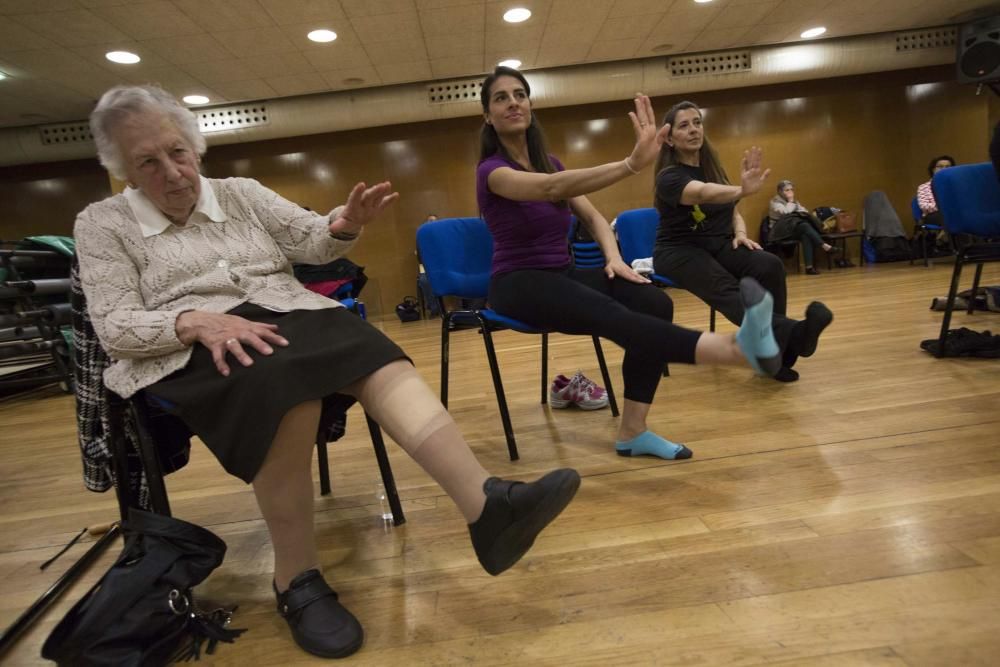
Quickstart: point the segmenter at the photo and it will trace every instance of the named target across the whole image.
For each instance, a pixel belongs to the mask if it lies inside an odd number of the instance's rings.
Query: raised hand
[[[741,197],[753,194],[760,190],[769,175],[771,170],[768,168],[764,168],[762,164],[763,152],[761,148],[754,146],[744,152],[741,162]]]
[[[356,235],[366,225],[399,197],[398,193],[392,191],[391,182],[386,181],[369,187],[363,182],[356,184],[349,195],[347,202],[339,211],[334,210],[329,228],[330,234],[341,234]]]
[[[647,166],[655,160],[669,133],[669,125],[665,125],[657,131],[655,114],[652,107],[650,99],[646,95],[638,94],[635,98],[635,112],[629,112],[636,138],[636,142],[632,152],[627,159],[627,165],[632,170],[637,171]]]

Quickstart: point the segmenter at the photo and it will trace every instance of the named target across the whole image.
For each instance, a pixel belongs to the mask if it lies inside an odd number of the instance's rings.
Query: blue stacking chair
[[[941,225],[925,223],[923,219],[923,213],[919,206],[917,197],[913,197],[911,201],[911,213],[915,222],[914,231],[915,238],[918,238],[921,248],[923,260],[926,268],[930,266],[931,260],[928,245],[928,240],[937,235],[942,229]],[[913,257],[911,256],[910,264],[912,265],[913,261]]]
[[[492,377],[510,458],[515,461],[519,458],[492,337],[493,332],[506,329],[542,336],[541,403],[547,403],[547,331],[536,328],[514,319],[503,316],[488,308],[468,310],[446,310],[444,297],[458,297],[464,299],[483,299],[487,297],[492,265],[493,239],[484,221],[479,218],[449,218],[425,223],[417,229],[417,244],[434,297],[440,302],[442,317],[441,352],[441,402],[448,407],[449,350],[451,329],[477,329],[482,334]],[[594,336],[594,343],[613,414],[618,417],[618,411],[609,380],[609,376],[599,338]]]
[[[616,231],[623,259],[630,267],[634,260],[652,257],[655,244],[656,233],[659,222],[659,215],[655,208],[642,208],[624,211],[616,219]],[[668,287],[677,287],[675,283],[668,278],[654,273],[648,277],[655,282]],[[710,306],[710,331],[714,332],[716,328],[716,310]]]
[[[976,269],[971,293],[974,297],[978,289],[984,262],[1000,261],[1000,184],[991,163],[969,164],[941,170],[933,177],[932,186],[939,209],[943,215],[945,226],[956,248],[956,258],[944,316],[938,342],[938,357],[943,355],[946,336],[949,327],[962,269],[965,264],[976,264]],[[972,315],[975,298],[970,298],[967,313]],[[969,239],[956,236],[961,234],[969,235]]]

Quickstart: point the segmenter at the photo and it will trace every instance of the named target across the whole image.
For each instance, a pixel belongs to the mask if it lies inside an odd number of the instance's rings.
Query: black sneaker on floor
[[[495,576],[513,566],[532,546],[537,536],[571,501],[580,485],[580,475],[573,469],[558,469],[531,483],[502,480],[493,476],[483,484],[487,499],[481,515],[469,528],[473,546],[480,563],[488,573]]]

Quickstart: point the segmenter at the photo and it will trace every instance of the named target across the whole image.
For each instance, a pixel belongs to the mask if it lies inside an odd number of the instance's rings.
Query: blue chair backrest
[[[479,218],[448,218],[421,224],[416,233],[417,246],[433,293],[436,297],[453,296],[468,298],[483,298],[487,297],[492,265],[493,239],[484,221]]]
[[[659,220],[659,215],[655,208],[642,208],[624,211],[616,218],[616,230],[623,259],[629,266],[636,259],[652,257]]]
[[[1000,237],[1000,184],[991,162],[978,164],[962,165],[940,170],[933,177],[932,185],[938,207],[942,214],[947,228],[951,233],[963,233],[984,237]]]
[[[912,216],[915,222],[919,223],[922,219],[923,213],[919,206],[917,197],[913,197],[911,201],[911,210]]]

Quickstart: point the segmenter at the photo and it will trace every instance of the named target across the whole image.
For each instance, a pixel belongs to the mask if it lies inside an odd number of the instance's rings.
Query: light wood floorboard
[[[399,528],[383,526],[374,494],[378,473],[360,413],[351,415],[347,437],[330,447],[334,495],[316,500],[317,536],[328,579],[366,627],[366,646],[344,664],[371,665],[880,665],[1000,665],[1000,361],[937,359],[918,349],[919,340],[936,336],[941,315],[927,309],[932,297],[946,295],[951,266],[911,267],[903,263],[789,276],[790,315],[801,314],[809,299],[823,299],[837,315],[814,358],[800,360],[801,381],[787,386],[734,369],[675,366],[661,386],[651,413],[651,428],[694,449],[695,458],[684,462],[620,458],[613,451],[616,422],[607,411],[552,410],[539,404],[539,338],[504,331],[495,338],[522,460],[509,462],[481,341],[473,331],[452,336],[451,411],[485,467],[503,477],[532,478],[554,466],[575,466],[585,478],[577,499],[512,571],[491,579],[477,564],[460,514],[436,485],[394,444],[390,453],[409,523]],[[37,568],[83,527],[115,519],[113,495],[89,493],[82,487],[72,399],[53,388],[0,400],[0,624],[8,625],[93,541],[87,537],[46,571]],[[230,546],[226,561],[201,588],[203,597],[241,605],[234,624],[250,631],[207,663],[223,665],[295,665],[315,662],[293,644],[270,594],[271,545],[249,487],[227,475],[199,442],[189,466],[167,479],[175,515],[215,530]],[[116,545],[42,619],[2,661],[11,665],[41,665],[40,645],[57,620],[111,563]],[[439,322],[379,325],[405,348],[433,389],[439,388]],[[550,371],[599,376],[589,338],[556,335],[550,346]],[[672,291],[679,324],[707,329],[708,308],[684,292]],[[959,314],[952,325],[1000,331],[1000,313]],[[604,343],[616,388],[621,396],[621,350]],[[1000,284],[1000,265],[986,266],[984,284]]]

